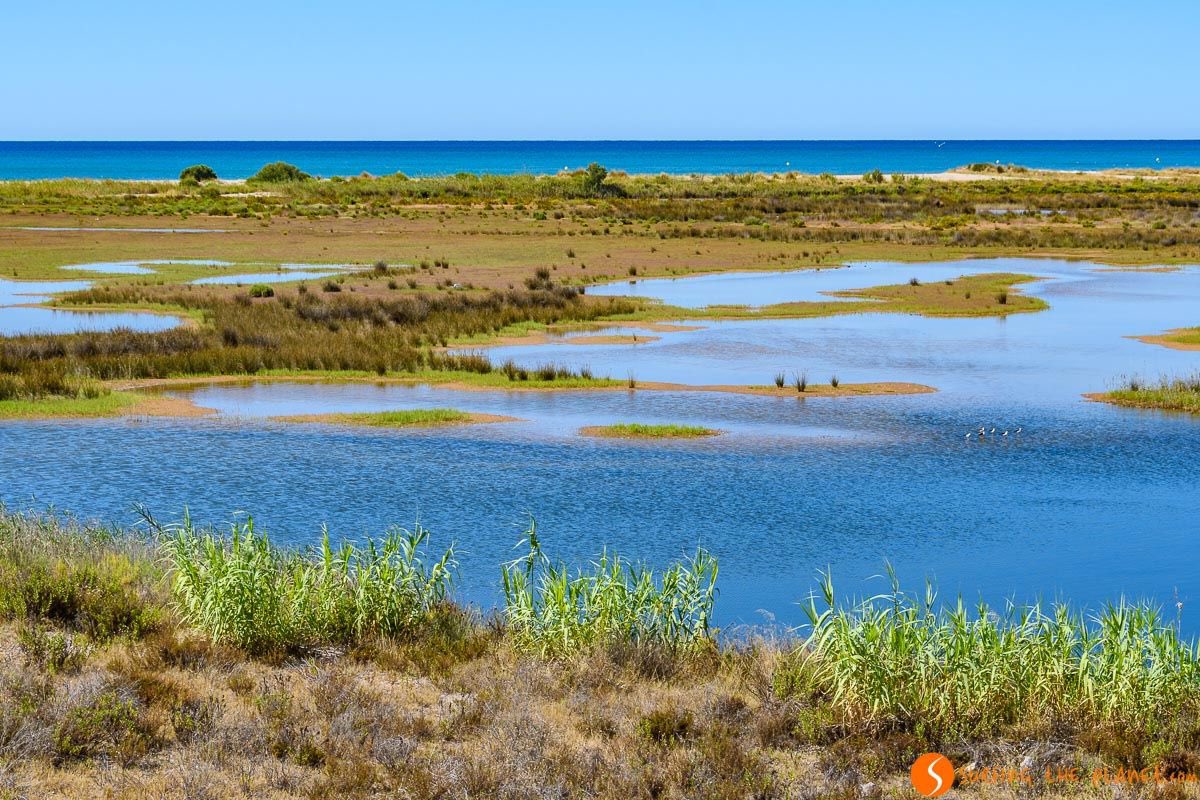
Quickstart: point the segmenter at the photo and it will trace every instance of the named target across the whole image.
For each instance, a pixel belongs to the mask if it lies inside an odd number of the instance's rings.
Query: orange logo
[[[910,771],[910,775],[913,787],[922,795],[932,798],[939,797],[950,789],[954,781],[954,766],[944,755],[934,752],[922,754],[913,764]]]

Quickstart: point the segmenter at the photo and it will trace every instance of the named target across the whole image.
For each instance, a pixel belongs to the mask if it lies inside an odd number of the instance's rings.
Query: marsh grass
[[[1096,396],[1096,398],[1122,406],[1200,413],[1200,372],[1189,375],[1174,377],[1162,376],[1156,382],[1144,380],[1137,376],[1125,377],[1123,385],[1112,391]]]
[[[371,427],[395,428],[414,427],[431,427],[469,423],[475,420],[476,416],[470,413],[454,409],[444,408],[411,409],[377,412],[336,413],[275,418],[284,421],[307,422],[311,421],[316,422]]]
[[[634,564],[607,550],[588,569],[573,573],[565,564],[552,562],[542,549],[535,526],[532,522],[523,539],[529,553],[503,567],[504,618],[509,636],[517,649],[551,657],[569,656],[597,646],[624,643],[663,646],[678,652],[710,641],[712,612],[716,597],[717,560],[702,549],[689,561],[677,563],[659,572]]]
[[[603,437],[659,439],[674,438],[698,438],[719,435],[720,430],[699,426],[671,424],[619,423],[605,426],[589,426],[582,430],[587,435]]]
[[[326,531],[318,548],[293,552],[273,546],[266,535],[255,530],[252,519],[232,526],[228,536],[195,529],[188,518],[178,525],[162,526],[148,517],[170,561],[173,604],[183,620],[205,632],[217,643],[234,645],[253,653],[297,650],[327,644],[348,644],[370,636],[399,637],[412,634],[448,599],[455,564],[453,546],[428,561],[425,552],[429,533],[418,525],[411,530],[392,529],[379,539],[369,538],[360,546],[348,543],[333,547]]]
[[[147,334],[124,330],[56,336],[35,335],[0,338],[0,400],[95,396],[107,391],[100,382],[200,375],[258,375],[272,370],[319,371],[369,371],[380,375],[423,371],[493,373],[493,364],[480,353],[448,353],[442,349],[453,339],[493,333],[511,326],[594,319],[608,312],[632,307],[625,301],[584,302],[573,288],[551,284],[536,290],[443,295],[366,298],[310,293],[261,298],[252,304],[246,297],[187,291],[190,287],[109,286],[64,296],[60,302],[81,308],[147,303],[186,308],[202,317],[201,325]],[[533,378],[542,382],[578,380],[574,372],[557,365],[540,365]]]
[[[164,573],[155,560],[153,546],[135,536],[103,526],[85,525],[49,512],[39,515],[10,513],[0,504],[0,618],[35,623],[50,622],[85,634],[97,642],[119,637],[138,637],[156,627],[162,615],[157,602],[163,598],[159,588]]]

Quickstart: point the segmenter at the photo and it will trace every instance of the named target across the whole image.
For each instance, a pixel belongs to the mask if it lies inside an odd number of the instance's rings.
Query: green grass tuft
[[[624,438],[647,438],[651,439],[672,438],[698,438],[719,435],[719,430],[698,426],[671,424],[620,423],[606,426],[593,426],[583,429],[584,434],[601,437]]]

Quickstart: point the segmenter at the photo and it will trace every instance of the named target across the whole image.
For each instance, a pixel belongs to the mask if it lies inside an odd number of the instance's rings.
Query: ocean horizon
[[[613,170],[636,174],[820,173],[857,174],[879,169],[886,173],[936,173],[973,163],[1013,164],[1031,168],[1074,171],[1200,167],[1200,140],[755,140],[341,141],[0,141],[0,180],[31,180],[60,178],[174,180],[186,166],[204,162],[223,179],[249,178],[265,163],[285,160],[321,177],[402,173],[416,178],[458,174],[552,174],[598,162]]]

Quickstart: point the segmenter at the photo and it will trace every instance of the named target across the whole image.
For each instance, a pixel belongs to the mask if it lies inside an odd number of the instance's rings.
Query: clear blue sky
[[[494,2],[351,0],[325,3],[265,0],[43,2],[6,4],[0,55],[0,139],[236,139],[993,138],[1200,138],[1197,78],[1200,5],[1192,1],[1093,2],[941,0],[839,0],[779,2]]]

